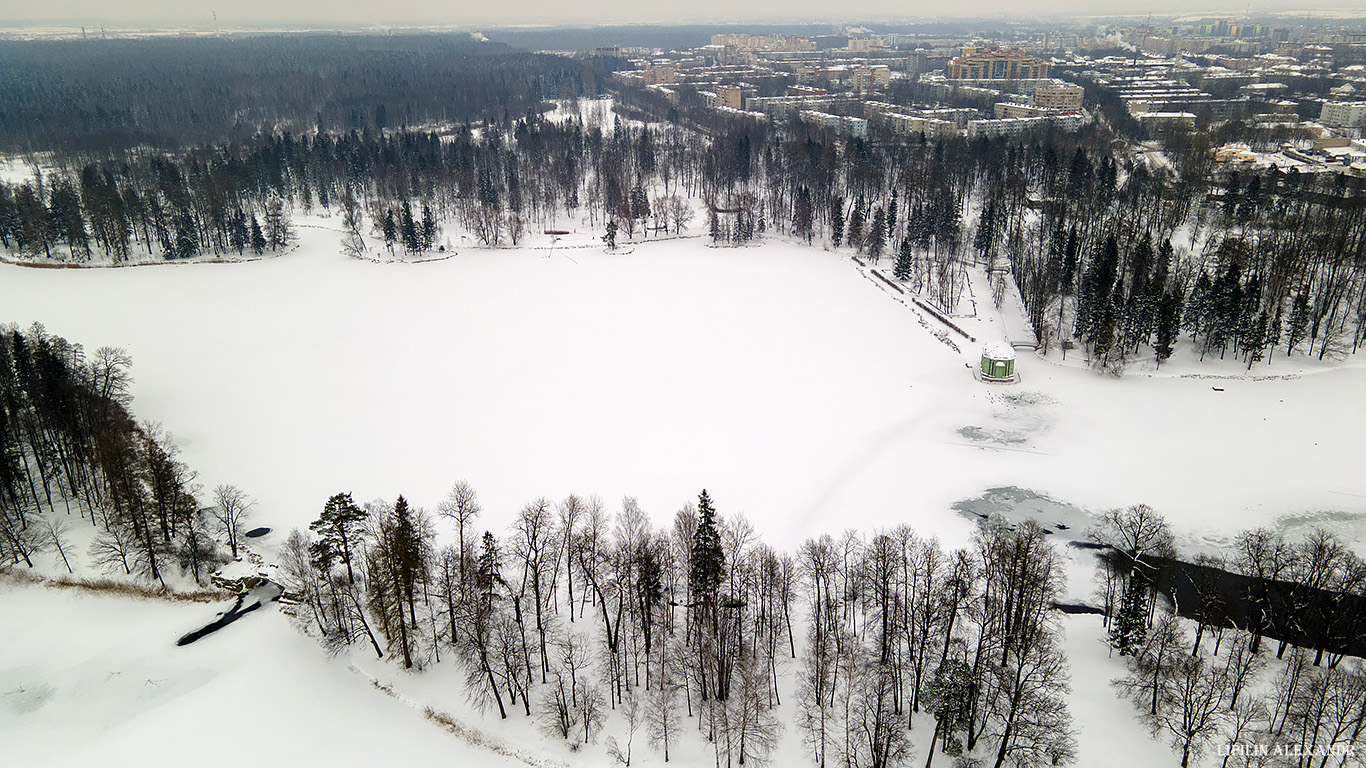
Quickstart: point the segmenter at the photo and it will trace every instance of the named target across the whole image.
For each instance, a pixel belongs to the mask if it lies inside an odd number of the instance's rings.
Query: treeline
[[[788,723],[795,723],[812,764],[895,766],[909,761],[911,726],[924,727],[931,754],[977,755],[985,766],[1061,765],[1075,760],[1075,743],[1066,701],[1068,677],[1052,605],[1061,587],[1061,563],[1041,528],[984,524],[970,546],[952,552],[906,526],[865,536],[851,532],[807,541],[794,556],[771,549],[741,515],[721,516],[706,491],[660,529],[631,497],[612,512],[597,498],[536,499],[523,507],[505,533],[479,532],[480,507],[475,489],[461,481],[433,512],[415,507],[403,498],[357,505],[347,493],[330,498],[309,531],[291,531],[280,565],[299,620],[334,650],[358,642],[413,669],[449,662],[462,668],[468,697],[486,711],[532,718],[545,734],[575,746],[597,740],[611,709],[619,720],[606,749],[627,763],[638,733],[668,759],[686,729],[695,729],[712,747],[718,764],[763,764]]]
[[[1041,342],[1076,340],[1096,366],[1118,371],[1143,350],[1150,350],[1159,364],[1171,355],[1176,341],[1186,332],[1200,355],[1233,356],[1251,367],[1281,349],[1288,355],[1297,350],[1320,359],[1339,358],[1360,348],[1366,328],[1366,216],[1361,180],[1337,174],[1304,175],[1273,170],[1245,176],[1229,172],[1218,190],[1196,193],[1135,165],[1120,182],[1091,167],[1085,155],[1078,152],[1062,183],[1081,194],[1045,195],[1038,216],[1026,216],[1020,204],[991,199],[978,222],[976,245],[983,259],[1006,258]]]
[[[136,155],[52,172],[44,181],[0,189],[0,243],[33,254],[97,252],[117,261],[135,247],[169,256],[270,250],[287,241],[290,212],[342,207],[346,252],[363,254],[369,237],[414,253],[438,246],[439,227],[454,225],[483,245],[516,244],[529,232],[559,229],[562,217],[603,229],[609,242],[688,228],[700,203],[713,243],[742,243],[771,232],[853,249],[877,263],[893,255],[895,276],[944,311],[955,312],[971,264],[986,264],[999,302],[1012,276],[1042,348],[1079,346],[1097,369],[1118,371],[1142,354],[1163,362],[1186,337],[1200,354],[1268,363],[1278,350],[1329,359],[1356,351],[1366,329],[1366,180],[1338,174],[1217,173],[1205,145],[1169,145],[1166,165],[1126,153],[1102,124],[1075,133],[1043,132],[1016,139],[898,137],[877,130],[870,139],[843,139],[795,121],[774,125],[668,103],[662,96],[626,91],[626,112],[656,121],[641,124],[608,115],[600,102],[567,101],[568,119],[546,119],[540,113],[442,132],[271,133],[169,156]]]
[[[1165,361],[1184,333],[1203,355],[1269,362],[1276,348],[1327,359],[1356,352],[1366,330],[1366,179],[1337,173],[1309,174],[1273,169],[1240,173],[1215,167],[1209,143],[1197,135],[1175,135],[1158,158],[1128,150],[1106,122],[1093,124],[1076,133],[1043,130],[1015,139],[904,137],[874,126],[869,140],[841,139],[793,120],[773,125],[732,120],[720,128],[716,114],[683,108],[679,117],[713,137],[714,200],[756,198],[757,218],[810,241],[823,236],[832,245],[848,244],[877,262],[883,254],[896,254],[895,275],[950,312],[963,292],[963,265],[970,260],[988,265],[998,303],[1004,296],[1008,274],[1018,286],[1040,346],[1078,345],[1098,369],[1121,370],[1140,353]],[[635,108],[662,120],[678,111],[655,95],[626,89],[621,96]],[[717,162],[734,151],[734,163]]]
[[[480,42],[465,34],[364,35],[304,34],[300,35],[186,39],[167,38],[64,41],[0,41],[0,152],[107,152],[147,146],[170,149],[248,138],[263,129],[300,131],[311,130],[389,129],[422,124],[475,121],[525,115],[544,99],[597,94],[597,77],[588,66],[564,57],[511,51],[505,44]]]
[[[1240,533],[1228,556],[1201,556],[1183,576],[1168,575],[1175,552],[1170,528],[1158,513],[1143,505],[1107,513],[1091,534],[1112,550],[1098,574],[1098,596],[1103,606],[1111,645],[1125,660],[1128,674],[1113,682],[1119,692],[1133,701],[1152,732],[1169,740],[1185,767],[1218,744],[1237,745],[1237,751],[1225,751],[1224,766],[1278,765],[1315,766],[1361,764],[1356,745],[1366,727],[1366,669],[1359,658],[1349,658],[1341,649],[1358,636],[1363,625],[1362,598],[1366,596],[1366,564],[1337,536],[1320,529],[1293,543],[1267,528]],[[1304,638],[1304,646],[1280,640],[1273,665],[1262,643],[1265,633],[1275,631],[1283,637]],[[1246,577],[1235,581],[1219,577],[1227,569]],[[1181,615],[1194,618],[1193,640]],[[1179,579],[1189,582],[1176,589],[1171,583]],[[1178,593],[1189,602],[1171,599]]]
[[[31,258],[88,261],[97,255],[115,265],[140,255],[158,255],[166,260],[190,258],[205,253],[244,255],[278,251],[293,242],[294,232],[286,205],[268,186],[249,184],[245,174],[231,175],[189,161],[184,169],[173,161],[156,158],[102,169],[87,164],[75,178],[54,174],[10,187],[0,182],[0,244]]]
[[[0,562],[33,567],[35,554],[55,552],[69,572],[73,570],[70,528],[73,513],[99,529],[86,555],[91,563],[105,569],[162,583],[177,571],[202,584],[226,558],[213,537],[226,532],[235,556],[237,536],[251,502],[230,485],[215,490],[223,506],[203,510],[197,500],[196,474],[178,459],[176,446],[157,426],[138,423],[128,409],[131,360],[122,349],[102,347],[88,358],[81,346],[49,333],[36,324],[25,332],[13,327],[0,327]]]
[[[138,251],[177,259],[201,253],[239,253],[275,250],[291,241],[290,212],[340,207],[358,248],[367,234],[416,251],[434,246],[438,219],[456,221],[484,244],[517,243],[532,226],[548,226],[565,213],[587,215],[593,225],[615,219],[629,236],[651,224],[658,231],[677,231],[695,216],[687,199],[703,193],[702,156],[711,152],[699,135],[678,129],[646,130],[578,121],[554,122],[535,117],[473,131],[467,127],[451,135],[411,131],[305,135],[297,138],[288,133],[257,136],[249,143],[211,147],[175,156],[129,155],[120,160],[59,170],[13,187],[0,183],[0,244],[34,257],[88,259],[95,255],[118,263]]]

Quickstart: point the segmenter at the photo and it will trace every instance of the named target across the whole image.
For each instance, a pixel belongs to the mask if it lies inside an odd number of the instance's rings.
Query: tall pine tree
[[[894,275],[896,279],[904,281],[910,279],[913,263],[913,246],[909,236],[902,240],[894,269]]]
[[[836,248],[840,247],[844,233],[843,197],[836,195],[831,202],[831,209],[830,213],[832,246]]]
[[[716,514],[711,500],[705,488],[698,497],[698,524],[694,536],[691,565],[689,576],[689,586],[695,600],[714,601],[720,586],[725,565],[725,557],[716,523]]]
[[[313,546],[313,556],[325,569],[339,559],[345,564],[349,582],[354,584],[353,553],[362,534],[362,527],[367,514],[356,505],[349,493],[338,493],[328,500],[320,517],[310,525],[310,529],[319,535],[320,539]]]

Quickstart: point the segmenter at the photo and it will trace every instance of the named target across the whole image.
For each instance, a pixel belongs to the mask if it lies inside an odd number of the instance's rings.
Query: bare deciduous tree
[[[1164,731],[1171,735],[1173,749],[1181,753],[1181,767],[1188,768],[1191,758],[1199,758],[1210,741],[1219,734],[1228,715],[1227,694],[1228,688],[1221,669],[1207,662],[1202,656],[1182,656],[1177,660],[1170,674],[1163,679],[1160,693],[1166,704],[1154,715],[1149,715],[1148,719],[1154,732]]]
[[[682,731],[678,706],[679,685],[673,681],[672,669],[662,672],[656,686],[650,691],[646,714],[651,744],[662,751],[665,763],[669,762],[671,745],[675,744]],[[672,658],[673,654],[664,652],[665,659]]]
[[[640,699],[640,695],[634,689],[624,695],[619,709],[625,721],[626,731],[624,747],[613,737],[609,737],[606,742],[608,754],[620,763],[629,767],[631,763],[634,737],[645,718],[645,710]]]
[[[244,532],[245,522],[255,502],[240,489],[233,484],[220,484],[214,490],[214,505],[210,513],[220,532],[226,537],[232,556],[237,558],[239,540]]]
[[[122,526],[113,525],[95,535],[89,550],[89,556],[92,563],[106,570],[121,567],[127,575],[131,575],[136,561],[136,544],[131,534]]]
[[[12,512],[0,510],[0,558],[9,559],[16,563],[21,560],[30,568],[35,567],[31,557],[43,551],[50,542],[40,516],[27,510],[17,510]]]
[[[459,558],[459,582],[463,591],[467,583],[469,575],[467,564],[471,557],[471,523],[483,511],[478,501],[478,494],[471,484],[463,479],[453,484],[445,500],[438,505],[437,513],[455,522],[457,530],[457,543]]]
[[[74,573],[66,552],[67,536],[68,527],[64,519],[48,517],[44,521],[43,538],[55,548],[67,569],[69,574]]]

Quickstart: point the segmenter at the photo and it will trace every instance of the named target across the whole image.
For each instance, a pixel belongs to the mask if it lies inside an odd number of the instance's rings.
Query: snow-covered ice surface
[[[343,659],[327,660],[313,641],[297,632],[274,608],[249,615],[226,630],[184,647],[175,647],[176,637],[213,619],[226,604],[173,603],[0,583],[0,615],[7,617],[0,645],[0,727],[4,765],[62,768],[89,766],[393,765],[395,745],[402,744],[402,754],[429,764],[460,764],[497,767],[523,764],[467,745],[427,722],[422,711],[377,691],[363,675],[350,673]]]
[[[611,503],[632,494],[661,522],[706,486],[723,512],[744,512],[781,548],[823,531],[910,523],[957,538],[967,527],[949,506],[991,488],[1018,485],[1091,510],[1146,501],[1164,512],[1183,536],[1214,539],[1282,515],[1366,512],[1366,482],[1356,470],[1357,436],[1366,432],[1366,410],[1349,406],[1366,376],[1356,363],[1292,380],[1216,380],[1132,375],[1118,380],[1020,355],[1021,385],[993,386],[974,381],[975,347],[956,354],[919,324],[914,310],[887,298],[846,259],[815,249],[775,242],[759,248],[714,249],[697,240],[636,244],[631,254],[465,249],[451,259],[423,264],[372,264],[339,256],[335,230],[301,226],[302,248],[283,257],[256,262],[116,270],[44,270],[0,265],[0,316],[24,325],[35,320],[85,346],[124,345],[134,358],[136,412],[171,429],[206,486],[234,482],[259,500],[256,520],[281,532],[312,521],[329,495],[349,489],[359,500],[405,493],[415,504],[434,505],[457,478],[479,489],[495,531],[534,497],[597,493]]]
[[[924,487],[914,463],[887,473],[875,469],[889,451],[901,454],[955,428],[962,415],[945,409],[972,382],[945,348],[836,256],[797,246],[713,250],[694,240],[636,245],[631,255],[587,249],[545,257],[545,251],[468,249],[453,259],[423,264],[379,265],[340,257],[334,232],[300,226],[305,245],[293,254],[269,261],[148,270],[43,270],[4,267],[0,298],[5,316],[24,324],[34,320],[90,348],[106,344],[125,345],[134,358],[136,412],[173,430],[206,486],[233,481],[259,499],[258,520],[281,531],[312,521],[329,495],[349,489],[359,500],[404,493],[417,504],[435,504],[454,480],[465,477],[479,490],[495,531],[523,504],[538,496],[597,493],[611,503],[632,494],[662,521],[706,486],[724,510],[787,523],[770,534],[784,547],[832,526],[930,520],[945,506],[917,503],[929,490],[954,496],[956,489]],[[985,392],[966,405],[985,408]]]
[[[534,497],[597,493],[611,505],[630,494],[661,524],[705,486],[723,514],[745,513],[769,542],[788,551],[808,536],[909,523],[954,545],[966,541],[973,509],[1060,518],[1059,539],[1075,537],[1092,511],[1144,501],[1165,513],[1187,551],[1225,547],[1237,531],[1265,523],[1293,533],[1323,523],[1362,543],[1366,482],[1358,470],[1366,410],[1357,406],[1366,371],[1356,359],[1332,368],[1279,358],[1253,381],[1235,363],[1198,366],[1182,352],[1156,372],[1139,365],[1119,380],[1020,350],[1016,386],[974,381],[981,349],[906,303],[844,256],[781,241],[740,249],[707,248],[701,239],[633,243],[615,254],[600,248],[459,250],[451,259],[383,265],[340,256],[334,218],[300,222],[301,247],[287,255],[255,262],[109,270],[45,270],[0,264],[0,321],[36,322],[87,347],[126,346],[134,359],[135,412],[172,430],[205,487],[231,481],[259,500],[251,525],[270,526],[261,551],[315,518],[329,495],[348,490],[359,500],[405,494],[414,504],[435,505],[455,479],[468,479],[482,494],[486,526],[500,533],[519,507]],[[95,719],[69,737],[65,765],[87,754],[138,754],[132,745],[145,740],[170,764],[176,746],[151,736],[165,727],[214,744],[270,733],[272,759],[320,743],[361,764],[341,736],[363,730],[377,752],[392,732],[422,754],[439,748],[458,758],[464,744],[324,656],[270,607],[180,650],[174,639],[214,618],[205,606],[165,605],[0,585],[0,616],[48,614],[40,629],[0,637],[0,693],[23,690],[0,705],[0,733],[22,732],[18,755],[36,755],[50,731],[85,714]],[[1096,616],[1066,618],[1082,766],[1166,764],[1166,746],[1148,738],[1106,684],[1121,668],[1107,654]],[[459,710],[463,698],[449,664],[418,677],[364,661],[355,662],[411,700]],[[979,287],[952,319],[980,340],[1015,336],[1019,319],[996,311]],[[110,688],[113,715],[71,694],[105,679],[119,659],[144,688]],[[1070,599],[1090,593],[1091,552],[1066,549]],[[531,731],[510,722],[488,726],[513,742]],[[796,734],[789,733],[780,764],[799,756]],[[637,752],[648,765],[658,761],[638,734]],[[320,711],[298,727],[284,713]],[[155,694],[146,680],[167,679],[167,694]],[[340,724],[336,732],[311,730],[328,717]],[[175,694],[175,707],[138,696]],[[696,743],[684,762],[709,758]],[[497,764],[480,752],[474,765]]]

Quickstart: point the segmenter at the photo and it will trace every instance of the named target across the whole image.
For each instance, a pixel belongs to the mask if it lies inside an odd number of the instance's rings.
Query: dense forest
[[[870,27],[861,25],[856,29],[836,24],[751,24],[655,24],[641,25],[623,24],[600,27],[509,27],[484,30],[492,40],[525,50],[583,51],[606,46],[684,50],[708,45],[715,34],[794,35],[811,37],[818,48],[843,48],[851,37]],[[1011,38],[1019,22],[979,19],[969,22],[922,19],[913,24],[880,23],[873,26],[878,34],[917,34],[928,40],[945,37],[977,36],[989,39]]]
[[[179,573],[195,583],[207,583],[209,574],[235,553],[249,501],[233,485],[215,488],[216,507],[202,507],[197,499],[196,473],[179,460],[177,447],[158,425],[138,422],[130,413],[131,358],[120,348],[102,347],[89,356],[82,347],[35,325],[26,331],[10,326],[0,328],[0,561],[31,566],[37,552],[55,552],[68,569],[73,515],[99,529],[88,552],[89,561],[113,573],[142,578],[164,586],[168,577]],[[227,550],[218,546],[219,535],[228,542]]]
[[[3,134],[21,146],[38,138],[58,147],[43,177],[0,186],[0,245],[31,258],[122,261],[137,253],[175,258],[277,251],[290,241],[290,217],[317,209],[343,211],[344,251],[361,254],[368,238],[414,253],[440,247],[440,229],[458,230],[483,245],[516,244],[529,232],[559,228],[562,218],[603,230],[607,242],[683,231],[701,211],[713,243],[743,243],[771,233],[853,250],[876,265],[889,256],[894,277],[950,315],[958,308],[970,264],[987,268],[998,303],[1015,283],[1041,349],[1078,347],[1096,369],[1117,373],[1137,358],[1165,361],[1185,333],[1201,355],[1270,365],[1279,351],[1336,360],[1360,348],[1366,323],[1366,180],[1341,174],[1231,169],[1213,162],[1207,135],[1171,134],[1161,155],[1136,151],[1108,118],[1074,133],[1042,131],[1015,139],[905,137],[877,130],[867,139],[845,138],[800,123],[759,121],[707,109],[696,91],[682,85],[673,104],[656,91],[618,88],[615,116],[581,109],[578,95],[597,92],[599,79],[623,62],[513,53],[487,43],[447,35],[387,38],[322,35],[211,40],[106,41],[0,44]],[[547,120],[542,99],[561,96],[570,116]],[[148,145],[200,142],[191,147],[158,151]]]
[[[174,154],[129,153],[101,162],[70,161],[40,181],[0,186],[0,244],[34,256],[50,256],[58,246],[79,261],[95,252],[117,262],[137,248],[167,257],[273,250],[288,241],[289,215],[318,208],[344,210],[346,250],[357,252],[368,236],[414,252],[436,246],[438,227],[453,224],[485,245],[517,244],[526,233],[557,226],[563,216],[628,238],[680,231],[690,224],[699,200],[714,242],[744,242],[769,232],[851,248],[876,264],[890,256],[895,277],[946,311],[953,311],[965,287],[965,269],[974,262],[992,273],[999,301],[1009,274],[1020,291],[1040,347],[1079,345],[1098,369],[1118,372],[1140,354],[1164,360],[1184,332],[1204,355],[1269,363],[1277,350],[1334,359],[1359,349],[1366,324],[1366,181],[1342,175],[1221,171],[1202,146],[1170,147],[1171,168],[1126,156],[1102,125],[1074,134],[1048,132],[1021,139],[843,139],[802,126],[746,122],[629,95],[623,113],[648,120],[511,118],[439,132],[423,130],[269,133]]]
[[[597,94],[598,84],[592,69],[570,58],[513,51],[504,44],[478,41],[468,35],[403,35],[393,36],[304,34],[299,35],[188,39],[170,38],[75,41],[0,41],[0,152],[77,151],[103,152],[141,147],[178,148],[251,136],[262,129],[289,131],[379,129],[525,115],[544,99]]]

